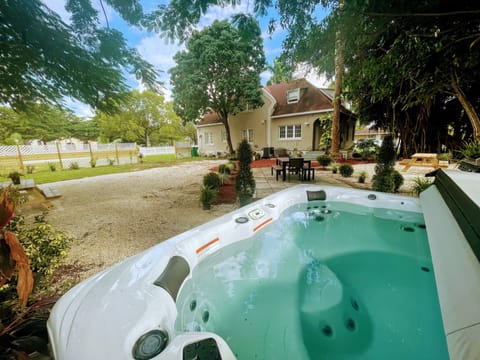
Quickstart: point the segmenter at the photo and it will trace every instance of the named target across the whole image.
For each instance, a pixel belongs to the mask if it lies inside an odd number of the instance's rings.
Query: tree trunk
[[[228,147],[229,149],[229,153],[233,155],[234,151],[231,139],[229,123],[228,122],[228,114],[224,114],[226,115],[221,115],[221,120],[225,128],[227,140]]]
[[[473,136],[476,141],[480,141],[480,121],[479,117],[471,103],[467,98],[454,77],[452,77],[451,84],[457,98],[461,104],[471,123],[473,131]]]
[[[336,36],[335,63],[335,85],[333,103],[333,115],[332,119],[331,136],[332,139],[331,144],[331,156],[335,159],[340,159],[340,127],[341,105],[341,92],[343,75],[344,71],[343,56],[343,44],[341,40],[341,35],[339,31],[337,31]]]

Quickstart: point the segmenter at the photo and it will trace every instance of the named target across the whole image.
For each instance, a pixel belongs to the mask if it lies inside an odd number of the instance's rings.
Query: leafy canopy
[[[114,114],[111,114],[99,112],[95,117],[99,127],[101,139],[108,142],[118,139],[129,142],[136,142],[140,144],[158,144],[172,141],[182,137],[184,133],[180,120],[173,110],[173,105],[169,102],[165,102],[163,96],[151,91],[133,91],[128,94],[125,101],[118,105]]]
[[[71,24],[66,24],[40,0],[0,1],[0,42],[2,46],[2,55],[0,59],[0,103],[8,104],[17,109],[23,109],[29,104],[39,102],[61,104],[64,97],[70,97],[105,111],[111,110],[124,92],[128,90],[123,71],[128,71],[149,88],[160,90],[160,83],[156,80],[157,74],[152,65],[143,60],[136,50],[128,47],[122,34],[117,30],[101,26],[98,13],[92,6],[91,0],[68,0],[65,7],[71,14]],[[103,0],[133,26],[139,26],[143,13],[139,0]]]
[[[227,119],[230,114],[235,114],[248,108],[255,108],[262,104],[260,89],[260,74],[265,65],[265,59],[260,29],[256,20],[247,16],[240,16],[235,19],[235,27],[227,21],[216,21],[209,27],[194,32],[187,42],[185,50],[177,53],[174,58],[177,65],[170,70],[172,87],[172,91],[175,101],[175,111],[186,121],[193,121],[210,111],[215,111],[225,126],[227,134],[227,141],[230,152],[233,152]]]

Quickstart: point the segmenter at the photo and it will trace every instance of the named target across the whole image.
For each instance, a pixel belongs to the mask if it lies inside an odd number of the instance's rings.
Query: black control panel
[[[222,360],[216,341],[212,338],[207,338],[191,344],[186,345],[183,349],[183,360]]]

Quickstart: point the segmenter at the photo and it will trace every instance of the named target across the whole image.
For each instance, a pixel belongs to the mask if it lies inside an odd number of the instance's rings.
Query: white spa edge
[[[451,360],[480,359],[480,264],[454,217],[435,186],[431,186],[421,194],[420,199],[425,220],[434,270],[442,316],[449,354]],[[480,206],[480,174],[455,171],[444,171],[476,204]]]
[[[337,201],[356,204],[368,207],[417,212],[424,212],[429,238],[435,239],[434,243],[440,243],[442,237],[455,236],[461,242],[461,232],[454,231],[453,235],[442,229],[442,225],[454,230],[455,220],[444,206],[443,201],[434,187],[420,200],[416,198],[340,187],[308,185],[299,185],[276,193],[165,241],[86,280],[72,289],[59,300],[53,309],[47,325],[53,354],[56,360],[97,359],[132,359],[132,348],[139,337],[153,329],[164,329],[169,335],[169,343],[165,350],[153,359],[182,359],[182,350],[185,345],[207,338],[215,338],[223,360],[236,359],[227,344],[221,337],[209,332],[179,333],[173,328],[178,311],[172,298],[163,288],[152,284],[163,271],[172,256],[181,256],[189,263],[190,273],[184,281],[188,280],[194,267],[205,257],[223,247],[250,237],[257,231],[274,223],[283,211],[295,204],[307,203],[306,191],[326,191],[328,202]],[[448,308],[448,296],[453,297],[455,293],[445,294],[446,290],[438,281],[444,281],[443,270],[438,268],[446,265],[436,257],[438,262],[434,266],[447,336],[458,336],[457,323],[452,327],[448,320],[453,310]],[[475,269],[476,273],[474,293],[480,295],[480,269]],[[449,351],[451,359],[461,359],[455,356],[455,348],[451,348],[449,342]],[[250,220],[242,225],[234,220],[244,216]],[[450,255],[459,251],[458,246],[447,251]],[[478,358],[480,354],[477,348],[475,356],[467,358]],[[438,253],[438,246],[433,246],[432,252]],[[436,213],[424,210],[431,206]],[[474,306],[468,305],[471,310],[477,312]],[[367,197],[375,194],[374,201]],[[475,295],[471,302],[480,298]],[[463,354],[465,347],[462,342]]]

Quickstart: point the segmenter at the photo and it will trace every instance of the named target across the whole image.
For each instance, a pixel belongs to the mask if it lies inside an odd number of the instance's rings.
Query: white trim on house
[[[224,124],[221,122],[215,122],[217,123],[206,124],[198,125],[194,125],[198,128],[208,127],[222,125]]]
[[[327,109],[310,111],[298,113],[292,113],[280,115],[271,116],[272,119],[278,118],[282,118],[289,117],[307,115],[319,113],[332,112],[333,110],[333,108],[330,109]]]

